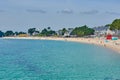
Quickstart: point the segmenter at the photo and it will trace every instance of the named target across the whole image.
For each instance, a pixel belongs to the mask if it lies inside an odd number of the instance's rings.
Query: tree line
[[[74,28],[70,33],[69,29],[64,28],[57,31],[51,29],[51,27],[45,28],[43,30],[39,31],[35,28],[32,28],[28,29],[28,32],[14,32],[11,30],[4,32],[0,31],[0,37],[9,36],[15,36],[24,35],[22,34],[27,35],[29,34],[29,36],[64,36],[65,34],[74,35],[80,37],[89,35],[93,35],[94,34],[94,30],[93,29],[88,27],[88,26],[85,25],[85,26],[78,27]]]
[[[0,37],[9,36],[27,36],[25,35],[30,36],[64,36],[65,34],[74,35],[78,37],[89,36],[89,35],[93,35],[95,31],[93,30],[95,29],[90,28],[86,25],[82,26],[79,27],[73,28],[74,29],[70,32],[71,31],[65,28],[61,29],[57,31],[51,29],[51,27],[45,28],[44,29],[40,31],[35,28],[32,28],[28,29],[28,32],[21,32],[23,31],[19,32],[14,32],[11,30],[9,30],[5,32],[0,31]],[[110,26],[110,30],[120,30],[120,19],[115,19],[111,24],[107,24],[107,26]]]
[[[14,32],[11,30],[9,30],[5,32],[0,31],[0,37],[9,36],[14,36],[17,35],[15,36],[22,34],[28,34],[25,32],[20,31],[22,32]]]

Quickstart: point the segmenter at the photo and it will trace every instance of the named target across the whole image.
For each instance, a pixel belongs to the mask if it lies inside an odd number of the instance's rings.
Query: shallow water
[[[0,39],[0,80],[120,80],[120,54],[117,53],[111,50],[103,48],[103,47],[92,45],[80,43],[71,42],[59,41],[39,40],[4,40]]]

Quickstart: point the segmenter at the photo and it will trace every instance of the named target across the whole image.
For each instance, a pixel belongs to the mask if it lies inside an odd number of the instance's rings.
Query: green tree
[[[18,33],[18,35],[23,34],[28,34],[26,32],[22,32],[22,31]]]
[[[41,32],[41,33],[43,36],[47,36],[48,32],[46,28],[44,28]]]
[[[106,26],[111,26],[111,24],[107,24],[104,26],[108,27]]]
[[[23,31],[17,32],[17,31],[13,34],[17,36],[21,34],[28,34],[25,32],[21,32]]]
[[[71,33],[71,35],[75,35],[79,37],[90,35],[93,35],[94,34],[94,30],[90,28],[88,28],[85,24],[84,26],[78,27],[75,28]]]
[[[0,31],[0,37],[3,37],[4,36],[4,32]]]
[[[64,27],[62,30],[62,35],[64,35],[67,31],[66,27],[65,29]]]
[[[115,19],[110,26],[110,29],[113,30],[120,30],[120,19]]]
[[[10,30],[5,32],[5,36],[14,36],[14,32]]]
[[[17,36],[19,35],[19,32],[15,31],[17,32],[13,33]]]
[[[48,27],[47,30],[50,31],[51,29],[51,27]]]
[[[47,32],[50,34],[47,36],[53,36],[58,34],[54,31],[52,30],[51,30]]]
[[[35,31],[37,33],[41,33],[39,31]]]
[[[52,36],[56,35],[56,32],[55,31],[50,29],[51,30],[49,30],[45,28],[41,31],[40,35],[41,34],[43,36]]]
[[[29,33],[31,37],[33,34],[36,30],[36,28],[31,28],[29,30],[28,28],[28,33]]]

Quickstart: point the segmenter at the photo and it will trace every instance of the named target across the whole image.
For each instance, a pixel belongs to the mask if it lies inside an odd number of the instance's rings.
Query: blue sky
[[[28,28],[35,27],[39,29],[42,29],[49,26],[56,30],[64,27],[68,28],[71,27],[75,27],[83,25],[85,25],[85,24],[91,27],[99,26],[107,24],[112,22],[114,19],[119,18],[120,18],[120,0],[0,0],[0,30],[7,31],[5,30],[9,30],[26,31]]]

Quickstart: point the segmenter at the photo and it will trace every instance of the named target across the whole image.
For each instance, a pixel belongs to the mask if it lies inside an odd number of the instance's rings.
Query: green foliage
[[[66,27],[65,29],[64,27],[62,30],[62,35],[64,35],[67,31]]]
[[[19,32],[18,32],[13,33],[17,36],[18,34],[19,36]]]
[[[89,28],[85,25],[86,26],[76,27],[72,32],[68,29],[64,28],[63,29],[58,31],[59,35],[58,36],[60,36],[64,35],[66,32],[69,33],[71,32],[71,35],[74,35],[80,37],[94,34],[94,30],[90,28]],[[57,36],[57,32],[56,34],[56,31],[52,30],[51,27],[47,27],[49,28],[44,28],[41,32],[40,34],[40,32],[35,29],[37,28],[32,28],[28,29],[28,32],[32,37],[34,33],[34,36]],[[4,35],[7,36],[14,36],[14,35],[18,36],[22,34],[27,34],[27,33],[20,31],[22,32],[17,32],[13,33],[13,31],[6,31],[4,34],[1,30],[0,32],[0,37]]]
[[[45,29],[47,28],[43,29],[41,33],[40,32],[40,36],[52,36],[56,35],[56,32],[50,29]]]
[[[46,28],[49,30],[51,30],[51,27]]]
[[[81,27],[76,27],[71,33],[71,35],[75,35],[79,37],[90,35],[93,35],[94,34],[94,30],[90,28],[89,29],[86,25]]]
[[[17,36],[23,34],[28,34],[25,32],[20,31],[22,32],[16,32],[13,34]]]
[[[41,35],[45,35],[44,36],[48,35],[48,33],[47,29],[43,29],[41,33]]]
[[[18,35],[23,34],[28,34],[26,33],[21,31],[21,32],[18,33]]]
[[[120,30],[120,19],[115,19],[110,26],[110,29],[113,30]]]
[[[28,28],[28,32],[32,37],[33,34],[36,30],[36,28],[30,28],[29,30]]]
[[[5,36],[14,36],[14,32],[10,30],[11,31],[6,31],[5,34]]]
[[[0,32],[0,37],[3,37],[4,35],[4,34],[1,30]]]
[[[107,24],[104,26],[111,26],[111,24]]]

